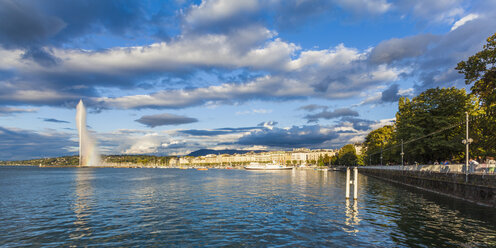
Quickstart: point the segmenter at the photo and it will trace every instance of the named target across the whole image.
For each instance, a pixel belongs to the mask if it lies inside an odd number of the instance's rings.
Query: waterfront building
[[[275,162],[283,164],[289,163],[297,165],[308,165],[314,163],[320,158],[327,156],[331,157],[335,155],[337,151],[330,149],[324,149],[312,150],[305,148],[299,148],[292,151],[273,151],[257,153],[251,152],[243,154],[235,154],[231,155],[227,154],[209,154],[204,156],[194,157],[187,156],[181,157],[174,163],[180,166],[201,165],[246,165],[252,162],[265,163]]]

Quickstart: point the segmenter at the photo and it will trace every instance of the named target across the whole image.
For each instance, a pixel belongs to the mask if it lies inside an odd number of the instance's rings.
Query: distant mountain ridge
[[[194,156],[192,157],[204,156],[210,154],[220,155],[221,154],[227,154],[231,155],[236,154],[243,154],[251,152],[259,153],[261,152],[265,152],[265,150],[241,150],[229,149],[221,150],[205,149],[201,149],[196,151],[195,151],[188,154],[187,156]]]

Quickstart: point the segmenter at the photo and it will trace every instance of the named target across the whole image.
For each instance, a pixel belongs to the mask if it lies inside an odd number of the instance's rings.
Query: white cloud
[[[22,113],[30,113],[35,112],[39,109],[33,108],[25,108],[7,107],[1,107],[0,105],[0,116],[13,115],[11,114]]]
[[[270,109],[253,109],[249,110],[243,111],[238,111],[234,114],[239,115],[256,114],[267,114],[272,113],[272,110]]]
[[[185,16],[185,20],[188,25],[194,26],[199,25],[203,25],[206,23],[215,23],[223,21],[230,19],[239,15],[257,11],[259,8],[259,4],[257,0],[245,0],[241,1],[221,0],[203,0],[200,5],[192,5],[191,7]]]
[[[343,7],[344,8],[351,10],[354,12],[359,13],[363,12],[373,14],[382,14],[386,12],[391,9],[392,5],[393,4],[389,3],[385,0],[336,0],[337,4]]]
[[[373,130],[383,127],[387,125],[392,125],[396,119],[395,118],[392,118],[388,119],[384,119],[380,120],[374,124],[370,125],[372,131]]]
[[[418,0],[414,1],[404,0],[395,3],[396,7],[405,12],[413,12],[413,16],[419,17],[425,20],[430,22],[445,23],[451,23],[454,21],[455,17],[463,14],[464,10],[462,6],[462,0],[439,0],[435,1],[429,0]]]
[[[472,13],[468,15],[467,15],[454,23],[450,31],[452,31],[458,28],[468,22],[479,18],[480,16],[477,14]]]
[[[228,35],[224,34],[213,34],[182,36],[170,42],[161,42],[146,46],[115,48],[102,51],[92,51],[72,50],[56,48],[52,49],[54,56],[60,59],[60,65],[53,67],[44,67],[33,61],[26,60],[22,61],[16,60],[16,53],[9,53],[9,59],[2,59],[6,67],[13,67],[29,75],[37,74],[46,75],[90,74],[114,76],[127,76],[158,72],[179,72],[196,67],[211,67],[234,68],[247,67],[255,69],[280,69],[288,62],[295,51],[299,49],[296,45],[277,39],[271,40],[275,33],[259,26],[250,26],[245,29],[241,29]],[[0,54],[8,52],[0,49]]]
[[[156,135],[146,135],[136,140],[134,144],[132,144],[129,148],[122,152],[125,154],[150,154],[157,153],[159,152],[159,148],[162,147],[162,144],[159,137]]]
[[[356,49],[348,48],[341,44],[331,49],[302,51],[296,58],[291,59],[291,55],[296,48],[277,39],[262,49],[251,50],[245,58],[237,58],[246,62],[229,66],[239,67],[250,64],[263,67],[267,70],[272,70],[274,75],[261,76],[245,83],[229,83],[201,88],[174,90],[165,90],[145,95],[135,95],[112,98],[104,97],[95,100],[107,107],[118,108],[140,108],[147,107],[180,108],[205,104],[240,102],[255,99],[271,99],[276,98],[280,99],[314,97],[333,99],[353,97],[363,90],[380,83],[396,81],[405,70],[385,65],[367,65],[367,59],[371,50],[361,52]],[[229,63],[238,63],[235,58]]]

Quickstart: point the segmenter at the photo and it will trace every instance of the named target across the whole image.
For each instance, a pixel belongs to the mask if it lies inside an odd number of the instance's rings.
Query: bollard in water
[[[356,166],[354,169],[354,178],[353,182],[354,188],[354,200],[358,199],[357,198],[358,186],[358,169]]]
[[[346,199],[349,199],[350,191],[350,169],[348,168],[346,168]]]

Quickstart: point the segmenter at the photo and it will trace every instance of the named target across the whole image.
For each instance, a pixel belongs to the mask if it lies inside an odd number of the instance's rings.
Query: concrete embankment
[[[461,199],[483,205],[492,207],[496,207],[496,174],[469,174],[466,182],[466,175],[457,171],[454,172],[446,169],[446,167],[440,166],[436,167],[430,166],[430,168],[419,166],[367,166],[359,168],[359,172],[369,176],[372,176],[392,182],[414,187],[433,192]]]

